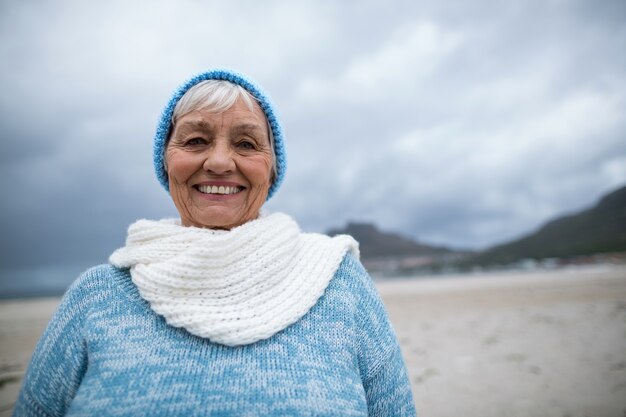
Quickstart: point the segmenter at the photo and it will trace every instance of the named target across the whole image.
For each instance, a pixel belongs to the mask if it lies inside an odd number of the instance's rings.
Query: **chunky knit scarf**
[[[113,253],[109,260],[115,267],[130,268],[131,276],[141,295],[156,313],[163,316],[169,325],[184,328],[193,334],[227,346],[245,345],[268,338],[297,321],[311,309],[322,295],[348,250],[358,256],[358,243],[349,236],[342,235],[332,238],[318,234],[302,233],[293,219],[281,212],[261,217],[228,231],[181,226],[178,219],[166,219],[158,221],[140,220],[129,227],[126,245]]]

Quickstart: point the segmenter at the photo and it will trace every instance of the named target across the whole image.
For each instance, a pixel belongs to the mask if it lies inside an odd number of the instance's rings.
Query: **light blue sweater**
[[[190,334],[186,330],[168,325],[163,318],[152,311],[131,280],[129,271],[103,265],[88,270],[70,288],[36,348],[14,411],[14,416],[356,416],[415,416],[409,381],[398,344],[381,301],[366,271],[352,255],[347,255],[318,303],[301,319],[269,339],[238,347],[227,347]]]

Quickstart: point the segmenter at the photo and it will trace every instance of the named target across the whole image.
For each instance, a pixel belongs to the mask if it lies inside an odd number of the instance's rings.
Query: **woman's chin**
[[[183,226],[190,226],[214,229],[228,230],[241,225],[257,217],[258,217],[258,212],[256,216],[250,215],[233,210],[226,207],[211,207],[203,209],[201,213],[196,214],[189,218],[181,218]]]

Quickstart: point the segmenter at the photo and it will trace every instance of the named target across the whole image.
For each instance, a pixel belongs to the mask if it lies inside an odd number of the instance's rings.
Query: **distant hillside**
[[[520,239],[493,247],[479,254],[467,259],[463,264],[480,265],[509,264],[524,259],[563,258],[601,253],[626,251],[626,186],[605,196],[593,207],[577,214],[565,216],[549,222],[534,233]]]
[[[327,233],[332,236],[339,234],[347,234],[353,236],[360,244],[360,250],[362,258],[371,259],[390,257],[440,255],[450,253],[449,249],[421,244],[412,240],[393,233],[389,233],[381,231],[373,224],[365,223],[356,223],[350,222],[345,228],[329,230]]]

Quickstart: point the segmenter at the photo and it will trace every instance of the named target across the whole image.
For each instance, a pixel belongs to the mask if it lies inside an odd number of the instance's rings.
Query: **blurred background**
[[[128,225],[138,219],[176,216],[176,209],[153,175],[151,145],[157,119],[172,90],[193,74],[214,67],[230,67],[252,76],[270,93],[281,114],[286,136],[288,167],[285,184],[265,208],[291,214],[305,231],[354,234],[361,242],[364,261],[376,278],[517,269],[550,270],[573,265],[611,265],[623,263],[626,243],[626,6],[624,0],[396,1],[200,1],[194,0],[135,2],[21,1],[0,0],[0,184],[2,192],[0,219],[0,298],[58,295],[88,266],[106,262],[113,250],[123,245]],[[617,397],[626,387],[626,362],[610,357],[617,370]],[[618,295],[616,323],[626,321]],[[427,365],[411,372],[416,387]],[[460,359],[461,368],[467,371],[471,360]]]
[[[0,2],[0,178],[3,196],[0,220],[2,292],[21,293],[31,282],[37,292],[58,291],[89,265],[105,262],[112,251],[124,243],[126,227],[136,219],[175,216],[175,208],[152,174],[151,142],[158,116],[173,89],[194,73],[213,67],[232,67],[252,76],[268,90],[282,114],[289,156],[286,183],[266,208],[291,213],[306,231],[322,232],[361,221],[427,244],[465,250],[479,250],[520,237],[553,218],[592,206],[600,197],[626,184],[626,4],[621,0],[418,2],[245,1],[221,2],[180,1],[120,2],[40,1]]]

